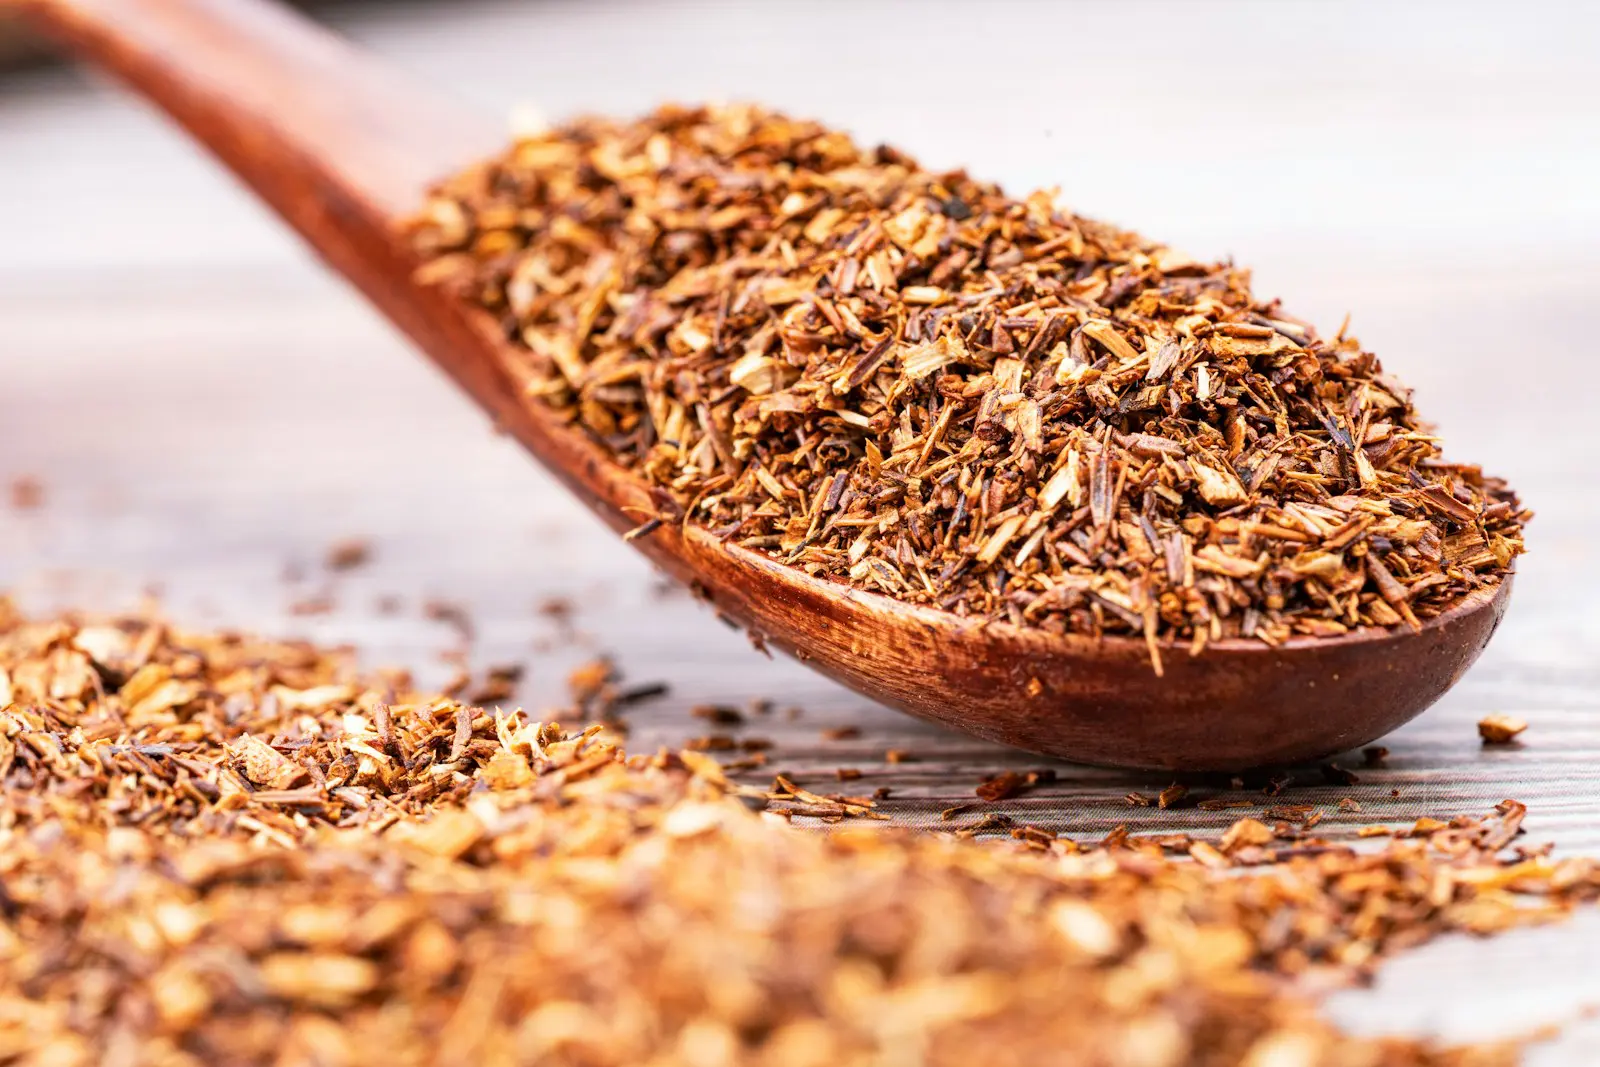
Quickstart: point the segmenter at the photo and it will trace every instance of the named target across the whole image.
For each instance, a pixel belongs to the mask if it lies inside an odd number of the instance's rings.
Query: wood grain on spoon
[[[633,542],[647,556],[768,642],[875,699],[986,738],[1087,762],[1135,767],[1222,770],[1316,758],[1365,744],[1431,705],[1476,659],[1504,612],[1512,582],[1474,594],[1415,633],[1365,631],[1338,638],[1296,638],[1275,649],[1253,640],[1216,641],[1198,658],[1172,648],[1164,677],[1153,674],[1143,640],[1055,635],[966,619],[829,583],[691,528],[665,527]],[[231,168],[480,404],[613,528],[625,531],[656,510],[641,482],[522,393],[500,328],[439,290],[414,283],[415,257],[396,231],[397,221],[420,204],[427,185],[492,151],[504,140],[496,125],[408,83],[365,54],[285,10],[257,0],[2,0],[32,16],[44,29],[160,106]]]

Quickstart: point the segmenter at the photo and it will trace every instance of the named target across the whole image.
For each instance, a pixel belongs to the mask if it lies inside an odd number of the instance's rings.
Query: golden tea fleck
[[[1512,716],[1496,714],[1484,717],[1477,724],[1479,735],[1486,744],[1509,744],[1526,730],[1528,724],[1524,721]]]
[[[370,542],[364,539],[347,539],[336,543],[329,547],[324,562],[327,569],[335,571],[344,571],[357,568],[369,562],[372,556],[372,547]]]
[[[29,510],[41,507],[44,501],[44,486],[39,480],[29,477],[19,477],[10,483],[10,499],[12,507],[18,510]]]

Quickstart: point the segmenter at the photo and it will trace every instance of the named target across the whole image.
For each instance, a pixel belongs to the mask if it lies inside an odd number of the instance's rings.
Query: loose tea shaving
[[[19,477],[11,482],[9,488],[10,505],[17,510],[32,510],[41,507],[44,501],[44,489],[42,483],[32,477]]]
[[[1524,511],[1504,482],[1443,458],[1404,386],[1342,329],[1331,338],[1251,293],[1246,270],[1195,260],[1140,236],[1064,212],[1043,192],[1018,200],[961,172],[931,173],[894,148],[862,149],[840,132],[752,107],[663,108],[632,123],[589,118],[516,142],[506,153],[440,185],[410,229],[426,280],[446,285],[502,323],[527,390],[656,488],[663,512],[635,534],[681,518],[816,575],[955,613],[1065,633],[1143,635],[1158,671],[1162,642],[1180,639],[1196,652],[1215,639],[1337,636],[1362,627],[1417,627],[1471,591],[1500,582],[1523,547]]]
[[[1523,720],[1512,716],[1495,714],[1487,716],[1480,720],[1477,725],[1479,735],[1485,744],[1502,745],[1513,743],[1527,728],[1528,724]]]
[[[1385,1067],[1512,1064],[1515,1044],[1452,1048],[1344,1035],[1316,1013],[1317,992],[1366,977],[1382,957],[1451,930],[1484,934],[1558,918],[1600,892],[1597,864],[1515,846],[1525,809],[1509,800],[1488,817],[1419,822],[1375,852],[1360,853],[1244,818],[1214,842],[1177,835],[1074,843],[991,812],[950,836],[848,826],[825,835],[789,829],[762,805],[872,814],[871,798],[818,796],[780,776],[771,791],[733,784],[713,758],[693,751],[627,756],[600,726],[579,732],[416,693],[401,671],[359,676],[342,653],[227,633],[182,632],[155,618],[26,620],[0,601],[0,1058],[24,1064],[490,1064],[814,1067],[894,1062],[911,1050],[927,1065],[1077,1063],[1110,1067]],[[1009,830],[999,841],[957,839]]]
[[[354,538],[339,541],[330,546],[325,556],[324,565],[329,571],[346,571],[356,569],[371,561],[373,551],[371,542],[361,538]]]

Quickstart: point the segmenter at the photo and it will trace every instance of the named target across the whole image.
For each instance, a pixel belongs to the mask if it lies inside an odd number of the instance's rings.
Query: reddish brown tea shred
[[[353,538],[337,542],[328,548],[324,562],[327,569],[335,571],[345,571],[359,568],[371,560],[373,553],[372,543],[365,539]]]
[[[32,510],[42,506],[45,494],[43,484],[35,478],[25,476],[14,479],[10,484],[9,489],[10,505],[17,510]]]
[[[1496,714],[1487,716],[1480,720],[1477,725],[1479,734],[1485,744],[1503,745],[1513,742],[1527,729],[1527,722],[1513,716]]]

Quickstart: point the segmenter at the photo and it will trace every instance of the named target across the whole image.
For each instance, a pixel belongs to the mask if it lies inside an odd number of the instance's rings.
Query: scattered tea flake
[[[390,836],[424,852],[446,859],[457,859],[484,837],[487,828],[472,812],[458,810],[443,810],[424,823],[404,824],[391,832]]]
[[[646,537],[660,529],[665,521],[660,517],[652,517],[623,534],[624,541],[632,542]]]
[[[476,629],[469,613],[464,605],[454,602],[436,598],[432,598],[423,603],[423,615],[427,619],[445,624],[454,630],[464,644],[472,644],[476,636]]]
[[[214,996],[202,976],[189,967],[175,964],[163,968],[150,978],[149,991],[153,1005],[163,1027],[180,1032],[192,1029],[212,1008]]]
[[[1083,333],[1103,345],[1109,353],[1123,363],[1132,364],[1140,360],[1141,354],[1120,334],[1108,319],[1091,319],[1082,326]]]
[[[1198,459],[1192,459],[1189,464],[1198,484],[1198,491],[1208,503],[1226,509],[1247,501],[1247,492],[1232,472]]]
[[[1195,806],[1201,810],[1226,810],[1258,807],[1257,802],[1249,799],[1239,798],[1216,797],[1199,801]]]
[[[174,678],[170,666],[163,663],[149,663],[139,669],[122,687],[119,693],[130,723],[143,723],[160,717],[195,700],[200,694],[199,686],[193,682]]]
[[[299,598],[290,603],[288,610],[291,615],[304,617],[328,615],[337,609],[337,603],[332,596],[325,594],[316,594]]]
[[[1479,735],[1485,744],[1500,745],[1512,743],[1517,737],[1527,729],[1527,722],[1512,716],[1496,714],[1487,716],[1480,720],[1477,725]]]
[[[45,496],[43,483],[33,477],[17,477],[11,482],[9,493],[12,507],[18,510],[31,510],[43,506]]]
[[[342,683],[331,683],[299,689],[279,685],[272,687],[270,692],[278,700],[285,711],[318,711],[334,705],[346,705],[358,692],[350,685]],[[388,713],[388,706],[380,701],[375,706],[374,716],[379,725],[379,733],[387,733],[382,724]]]
[[[346,571],[358,568],[369,562],[372,557],[372,547],[370,541],[363,539],[347,539],[335,543],[329,547],[324,559],[325,568],[332,571]]]
[[[1180,783],[1174,783],[1161,791],[1157,797],[1157,806],[1164,810],[1181,806],[1190,793],[1189,787]]]
[[[964,826],[954,828],[953,833],[959,837],[975,837],[981,834],[1008,831],[1016,824],[1011,816],[996,812],[988,812],[975,821]]]
[[[508,701],[512,698],[525,672],[525,668],[520,664],[498,664],[487,667],[483,679],[474,687],[469,689],[466,699],[473,704],[492,704]]]
[[[338,1008],[372,991],[380,984],[381,972],[376,962],[364,958],[327,953],[278,953],[264,958],[260,965],[260,979],[268,993],[283,1000],[306,1003],[325,1008]]]
[[[690,714],[694,717],[702,719],[719,725],[734,726],[742,725],[745,721],[744,715],[739,709],[724,705],[700,704],[690,707]]]
[[[1122,944],[1122,934],[1103,912],[1081,901],[1063,900],[1053,905],[1047,914],[1047,922],[1075,951],[1093,959],[1107,959],[1116,954]]]
[[[254,784],[263,788],[278,790],[288,789],[309,776],[305,768],[287,758],[257,737],[247,735],[235,742],[228,750],[244,777]]]
[[[511,751],[503,749],[495,753],[481,769],[480,776],[491,789],[500,790],[518,789],[531,784],[537,778],[525,758]]]
[[[976,788],[975,793],[981,799],[988,802],[994,802],[1009,799],[1021,793],[1026,785],[1025,776],[1019,772],[1008,771],[988,777]]]
[[[1288,804],[1280,804],[1269,807],[1264,811],[1264,815],[1269,818],[1282,820],[1297,821],[1303,820],[1316,810],[1314,806],[1307,804],[1294,805]]]
[[[1219,842],[1218,846],[1224,854],[1231,853],[1248,846],[1263,846],[1271,843],[1275,836],[1271,828],[1258,820],[1251,818],[1242,818],[1235,822],[1223,835]]]
[[[616,674],[614,665],[610,659],[601,657],[587,661],[572,670],[568,675],[567,686],[574,699],[580,703],[596,698],[614,678]]]
[[[712,757],[689,750],[678,752],[678,757],[693,775],[716,785],[723,786],[727,785],[727,779],[721,764]]]
[[[576,613],[576,607],[570,598],[562,596],[550,596],[539,601],[535,606],[536,613],[554,621],[559,625],[569,625]]]
[[[658,699],[671,693],[670,686],[664,682],[651,682],[619,688],[611,702],[613,708],[622,709]]]
[[[1357,774],[1333,762],[1328,762],[1321,765],[1320,770],[1324,781],[1332,785],[1349,786],[1358,784],[1360,780]]]

